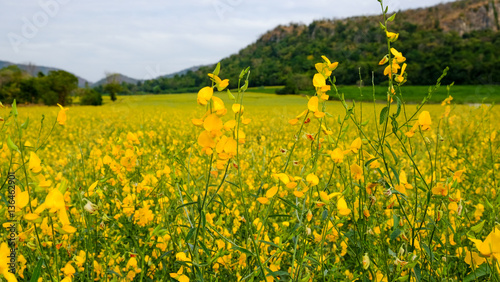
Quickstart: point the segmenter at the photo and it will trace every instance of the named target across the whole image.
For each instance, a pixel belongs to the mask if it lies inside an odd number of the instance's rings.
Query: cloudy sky
[[[280,24],[295,22],[310,24],[314,19],[333,18],[344,18],[350,16],[380,14],[380,3],[375,0],[244,0],[92,0],[4,0],[0,5],[0,60],[16,63],[30,63],[64,69],[93,82],[102,78],[106,72],[118,72],[137,79],[148,79],[182,70],[192,66],[214,63],[238,51],[258,39],[260,35]],[[383,3],[389,5],[390,11],[429,6],[451,0],[387,0]]]

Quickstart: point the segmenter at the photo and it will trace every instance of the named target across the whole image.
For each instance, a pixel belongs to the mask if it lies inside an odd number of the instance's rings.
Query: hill
[[[57,71],[62,69],[60,69],[51,67],[32,65],[34,64],[17,64],[6,61],[0,61],[0,69],[12,65],[17,65],[20,69],[25,71],[32,76],[36,76],[40,72],[44,73],[46,75],[51,71]],[[78,86],[80,87],[84,87],[88,83],[90,86],[92,83],[85,79],[75,75],[78,79]]]
[[[355,84],[359,82],[360,73],[364,81],[371,82],[373,70],[376,84],[383,81],[382,70],[378,63],[385,53],[385,35],[379,28],[380,16],[359,16],[343,19],[327,19],[315,21],[308,25],[293,23],[278,26],[262,35],[257,41],[221,61],[222,68],[221,77],[232,79],[230,87],[234,87],[239,73],[244,68],[251,66],[250,86],[266,86],[299,83],[296,88],[308,87],[300,85],[314,74],[313,65],[324,55],[340,63],[335,73],[339,84]],[[500,70],[500,38],[498,15],[500,4],[490,0],[463,0],[424,8],[397,12],[396,21],[390,24],[389,29],[400,33],[400,39],[393,45],[406,56],[408,64],[408,84],[421,85],[432,84],[446,66],[450,66],[450,72],[443,82],[448,83],[454,80],[456,84],[499,84]],[[146,81],[137,90],[152,93],[169,93],[195,90],[209,82],[206,73],[212,71],[211,67],[203,67],[176,77],[167,77]]]
[[[113,74],[115,75],[114,77],[115,81],[119,83],[119,84],[123,83],[130,84],[137,84],[140,80],[129,77],[119,73],[117,74]],[[92,87],[96,87],[101,86],[108,83],[106,76],[100,80],[96,82],[91,85]]]

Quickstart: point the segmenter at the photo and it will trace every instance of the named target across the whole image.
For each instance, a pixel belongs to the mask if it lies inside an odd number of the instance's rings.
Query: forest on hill
[[[230,78],[230,86],[234,88],[239,72],[250,65],[251,71],[250,86],[287,85],[286,92],[309,89],[314,69],[314,63],[321,60],[322,54],[340,63],[335,75],[339,84],[352,85],[359,83],[360,77],[366,83],[371,84],[373,71],[376,84],[383,83],[382,67],[377,64],[386,52],[385,35],[379,27],[380,16],[364,16],[337,20],[317,20],[308,25],[292,23],[285,26],[279,26],[263,35],[254,43],[221,61],[222,68],[221,77]],[[388,28],[399,33],[399,39],[393,46],[404,54],[407,59],[408,85],[432,85],[447,65],[451,69],[443,82],[465,85],[478,84],[498,84],[500,75],[500,37],[497,11],[500,6],[493,1],[466,0],[442,4],[432,7],[398,12],[395,20]],[[193,92],[210,81],[206,75],[214,66],[206,66],[185,74],[167,78],[160,78],[137,83],[124,85],[125,91],[134,92],[159,93]]]

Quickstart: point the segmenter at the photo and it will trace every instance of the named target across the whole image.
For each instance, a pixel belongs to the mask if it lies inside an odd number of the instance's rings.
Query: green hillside
[[[221,61],[222,68],[221,77],[232,79],[231,83],[235,83],[235,79],[243,68],[251,66],[250,86],[288,85],[286,93],[308,89],[314,70],[314,63],[321,60],[321,55],[325,55],[333,61],[340,62],[335,74],[339,84],[354,85],[359,82],[360,74],[365,83],[371,84],[373,71],[375,83],[379,84],[384,80],[382,76],[383,68],[377,65],[385,53],[385,35],[378,26],[379,16],[364,16],[338,20],[319,20],[307,25],[293,23],[285,26],[279,26],[263,35],[254,43]],[[399,39],[393,46],[404,54],[407,59],[408,85],[428,85],[433,84],[444,68],[449,65],[450,71],[442,83],[449,83],[453,81],[458,85],[498,84],[500,75],[500,37],[497,12],[500,8],[498,3],[491,1],[468,0],[442,4],[429,8],[403,11],[397,13],[396,20],[389,28],[400,33]],[[151,80],[127,86],[130,90],[151,93],[170,93],[195,91],[209,80],[206,75],[214,66],[207,66],[180,76]]]

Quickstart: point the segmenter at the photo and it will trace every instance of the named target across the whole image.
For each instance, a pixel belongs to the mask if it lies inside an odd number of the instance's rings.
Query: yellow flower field
[[[230,91],[219,65],[207,78],[210,83],[196,94],[153,96],[126,96],[100,107],[68,107],[8,106],[0,109],[2,119],[0,173],[1,185],[0,277],[9,281],[352,281],[498,281],[500,277],[500,230],[498,189],[500,110],[492,105],[453,105],[453,94],[440,105],[408,105],[403,102],[406,64],[402,51],[390,47],[398,38],[397,34],[385,28],[390,20],[384,16],[384,32],[387,36],[388,50],[381,62],[388,77],[387,104],[345,102],[335,86],[335,69],[343,65],[322,56],[314,66],[318,73],[310,79],[317,93],[310,97],[244,93],[251,74],[247,68],[237,79],[239,87]],[[371,95],[371,87],[364,87],[362,95]]]

